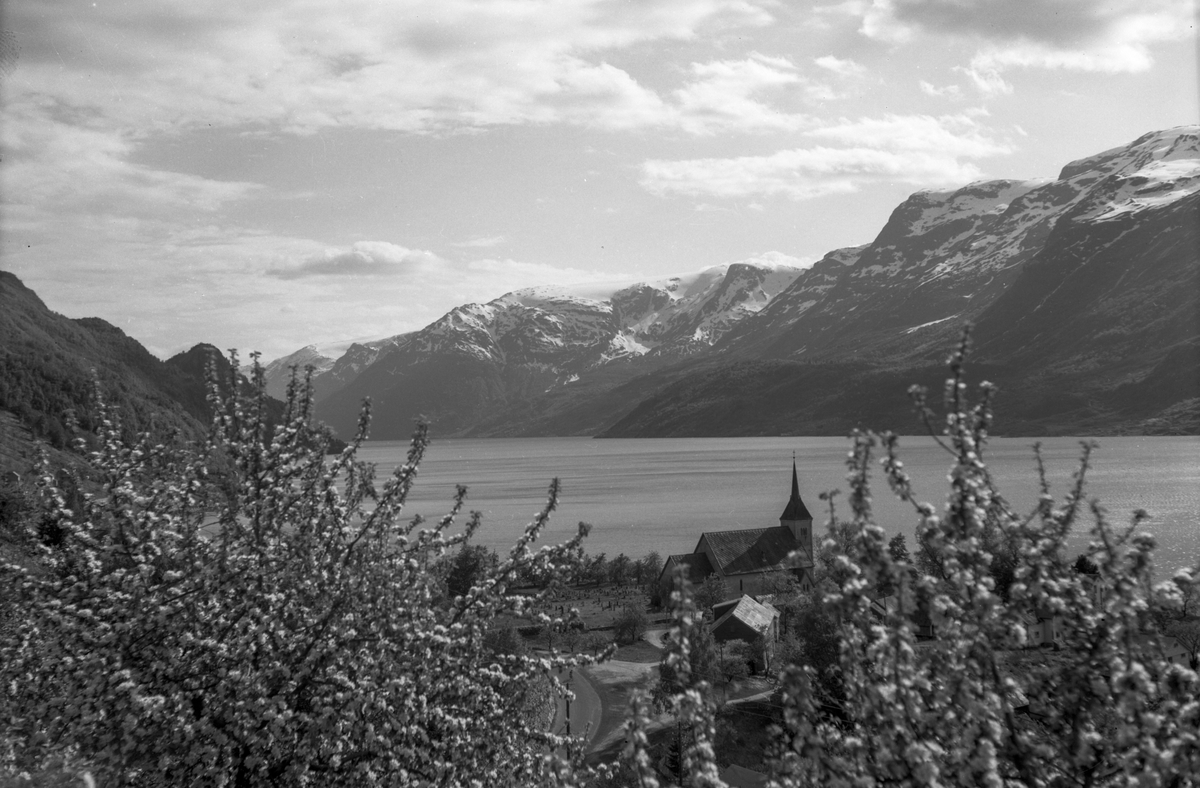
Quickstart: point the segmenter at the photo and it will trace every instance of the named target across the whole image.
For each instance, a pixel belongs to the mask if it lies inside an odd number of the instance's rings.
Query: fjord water
[[[595,439],[584,438],[464,439],[435,440],[424,460],[407,512],[434,519],[447,511],[457,483],[469,487],[467,508],[483,512],[483,524],[474,541],[501,550],[511,545],[544,502],[551,477],[562,479],[561,502],[542,543],[562,541],[572,535],[579,520],[594,526],[584,545],[589,553],[638,557],[654,549],[664,556],[693,550],[702,531],[775,526],[789,496],[792,455],[794,451],[802,496],[818,524],[828,519],[828,505],[818,498],[823,491],[842,490],[835,498],[839,513],[847,515],[845,461],[851,446],[847,438],[779,438]],[[1200,559],[1200,437],[1104,437],[1093,454],[1086,495],[1100,500],[1115,525],[1127,524],[1133,509],[1144,508],[1151,516],[1145,527],[1160,542],[1157,565],[1162,574]],[[1021,512],[1031,509],[1038,495],[1032,438],[993,438],[984,458],[1003,495]],[[901,455],[919,499],[943,506],[951,458],[928,437],[907,437],[900,440]],[[1061,501],[1078,466],[1080,439],[1046,438],[1040,441],[1053,496]],[[876,522],[890,533],[906,532],[911,546],[916,514],[891,494],[877,465],[873,477],[873,506]],[[361,457],[376,463],[381,476],[404,460],[408,444],[395,440],[366,443]],[[1093,517],[1084,516],[1072,537],[1072,547],[1083,549]]]

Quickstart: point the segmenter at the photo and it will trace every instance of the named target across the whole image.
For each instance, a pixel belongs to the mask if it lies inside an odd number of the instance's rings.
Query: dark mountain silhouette
[[[96,381],[106,404],[117,417],[127,438],[146,431],[164,438],[174,433],[190,439],[202,435],[210,418],[206,379],[208,364],[215,363],[222,390],[228,393],[231,371],[229,361],[211,345],[200,344],[163,362],[114,325],[95,317],[71,319],[50,310],[38,296],[11,273],[0,271],[0,408],[9,414],[3,437],[6,444],[3,455],[12,459],[13,471],[18,458],[24,464],[37,454],[23,444],[36,437],[57,449],[70,448],[73,420],[86,433],[96,426]],[[269,412],[276,420],[282,413],[282,403],[269,399]]]

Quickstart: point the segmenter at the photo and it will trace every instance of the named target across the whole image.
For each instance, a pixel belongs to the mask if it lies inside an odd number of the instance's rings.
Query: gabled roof
[[[719,619],[737,605],[741,598],[734,598],[714,604],[711,608],[714,620]]]
[[[812,516],[803,502],[800,497],[797,472],[795,461],[793,461],[792,487],[789,502],[779,520],[784,521],[813,520]]]
[[[702,553],[702,545],[706,542],[711,550],[720,571],[724,575],[771,571],[812,566],[812,561],[805,547],[796,540],[790,529],[782,526],[769,528],[736,530],[703,533],[697,547],[697,553]]]
[[[747,628],[758,634],[763,634],[768,630],[772,622],[779,614],[773,606],[758,602],[748,595],[743,595],[734,605],[716,619],[712,626],[714,636],[722,629],[729,630],[729,634],[736,635],[739,628]],[[714,607],[714,611],[725,606]]]
[[[670,578],[676,566],[681,565],[686,567],[686,577],[691,584],[696,585],[704,582],[715,571],[706,554],[702,553],[670,555],[665,563],[659,579]]]

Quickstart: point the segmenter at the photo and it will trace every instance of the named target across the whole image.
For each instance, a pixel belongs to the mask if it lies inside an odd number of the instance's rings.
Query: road
[[[571,673],[569,686],[575,696],[570,702],[568,719],[568,704],[564,699],[558,698],[555,719],[551,729],[556,734],[578,734],[586,732],[585,739],[585,751],[589,746],[602,725],[602,704],[597,690],[578,668]]]

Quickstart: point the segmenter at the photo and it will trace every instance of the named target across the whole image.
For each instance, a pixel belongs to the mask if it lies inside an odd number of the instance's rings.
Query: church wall
[[[813,551],[813,522],[811,519],[807,520],[781,520],[780,524],[790,530],[797,543],[805,547],[808,551],[810,557],[815,557]]]
[[[729,598],[736,598],[744,594],[757,595],[765,592],[766,579],[769,573],[745,573],[747,574],[729,575],[725,576],[726,592]]]
[[[772,589],[768,588],[768,582],[773,573],[767,572],[759,572],[734,575],[728,575],[723,578],[725,582],[727,599],[739,597],[743,594],[758,595],[772,592]],[[799,578],[802,590],[807,590],[811,588],[810,571],[804,571]]]

